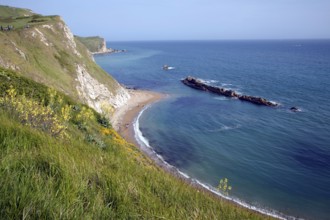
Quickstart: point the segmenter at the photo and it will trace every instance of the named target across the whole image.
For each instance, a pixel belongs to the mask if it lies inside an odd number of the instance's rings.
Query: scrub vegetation
[[[90,37],[83,37],[75,36],[76,40],[77,39],[87,47],[90,52],[99,52],[100,48],[101,49],[104,39],[98,36]]]
[[[13,29],[6,31],[0,31],[0,65],[19,72],[25,76],[55,89],[64,93],[75,99],[80,99],[76,88],[77,84],[77,66],[83,66],[92,77],[106,85],[110,92],[116,94],[118,87],[118,83],[107,73],[94,62],[85,46],[78,40],[71,36],[65,28],[66,26],[60,16],[44,16],[33,13],[29,10],[0,6],[0,26],[4,27],[13,26]]]
[[[68,49],[61,27],[62,22],[59,16],[47,17],[36,15],[29,11],[0,6],[0,23],[14,25],[14,30],[0,32],[0,66],[11,65],[6,68],[0,67],[0,219],[263,219],[267,217],[233,204],[215,196],[206,191],[193,187],[188,183],[173,176],[157,166],[137,148],[123,139],[111,126],[107,118],[85,105],[79,102],[74,85],[76,75],[73,71],[77,63],[83,64],[100,81],[111,87],[118,84],[89,58],[87,50],[81,43],[77,42],[77,49],[82,56],[75,56]],[[37,26],[37,29],[25,28],[27,22]],[[47,39],[42,42],[42,35]]]
[[[0,69],[0,196],[0,215],[2,219],[142,219],[261,219],[265,217],[218,198],[203,190],[199,190],[165,172],[146,157],[134,146],[128,143],[117,134],[106,119],[85,105],[72,101],[68,96],[21,76],[12,71]],[[27,103],[27,107],[21,107]]]

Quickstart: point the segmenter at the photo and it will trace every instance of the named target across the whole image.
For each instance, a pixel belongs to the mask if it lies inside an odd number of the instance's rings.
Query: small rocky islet
[[[206,83],[199,79],[194,77],[189,76],[181,80],[182,83],[192,88],[199,90],[206,91],[220,95],[226,96],[227,97],[236,98],[240,100],[249,102],[258,105],[260,105],[272,107],[276,107],[279,105],[278,104],[267,100],[267,99],[259,97],[252,96],[246,95],[241,95],[236,92],[233,90],[231,90],[219,87],[206,84]]]

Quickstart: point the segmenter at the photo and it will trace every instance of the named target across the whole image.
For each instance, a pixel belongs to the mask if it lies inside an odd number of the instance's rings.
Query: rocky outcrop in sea
[[[266,106],[275,107],[279,105],[276,103],[271,102],[263,98],[259,97],[245,95],[241,95],[236,92],[233,90],[231,90],[215,86],[209,85],[205,83],[202,80],[189,76],[184,79],[180,81],[184,84],[192,88],[199,90],[211,92],[220,95],[227,96],[225,97],[237,98],[240,100],[249,102],[258,105],[262,105]]]

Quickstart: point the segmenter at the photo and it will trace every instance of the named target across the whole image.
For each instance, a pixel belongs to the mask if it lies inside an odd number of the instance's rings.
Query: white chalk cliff
[[[99,82],[89,74],[85,67],[78,64],[77,67],[77,81],[80,83],[76,87],[79,95],[83,101],[98,112],[104,114],[109,107],[109,105],[115,108],[119,107],[125,104],[130,97],[127,91],[118,84],[117,87],[118,87],[115,94],[110,91],[105,85]]]
[[[120,107],[127,102],[130,97],[129,93],[115,80],[97,65],[90,53],[82,43],[77,41],[68,27],[60,17],[55,16],[48,22],[36,23],[27,28],[20,29],[10,32],[3,32],[0,36],[0,66],[18,71],[24,75],[58,90],[65,93],[75,99],[79,99],[84,103],[95,109],[98,113],[106,113],[107,109]],[[107,52],[105,41],[99,51]]]

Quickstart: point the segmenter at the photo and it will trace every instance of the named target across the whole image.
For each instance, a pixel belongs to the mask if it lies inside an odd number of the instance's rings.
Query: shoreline
[[[108,54],[121,53],[126,52],[126,50],[122,49],[123,50],[117,49],[107,48],[107,50],[105,51],[91,52],[93,56],[94,55],[104,55]]]
[[[144,90],[127,89],[131,97],[124,105],[116,109],[111,119],[112,126],[126,141],[140,147],[140,145],[135,137],[133,124],[135,120],[141,111],[147,106],[151,104],[160,101],[168,96],[165,94]]]
[[[144,111],[151,105],[168,97],[168,95],[151,91],[128,89],[128,91],[131,97],[126,104],[116,109],[111,120],[112,126],[127,142],[132,144],[140,149],[142,153],[154,161],[157,166],[179,179],[186,182],[198,190],[203,190],[220,199],[224,199],[230,202],[234,205],[237,205],[266,216],[272,217],[276,219],[296,219],[295,217],[286,215],[280,212],[274,210],[264,209],[246,203],[240,199],[222,195],[221,193],[217,192],[215,188],[199,181],[182,172],[177,168],[169,164],[148,145],[139,139],[136,133],[139,125],[138,120]]]

